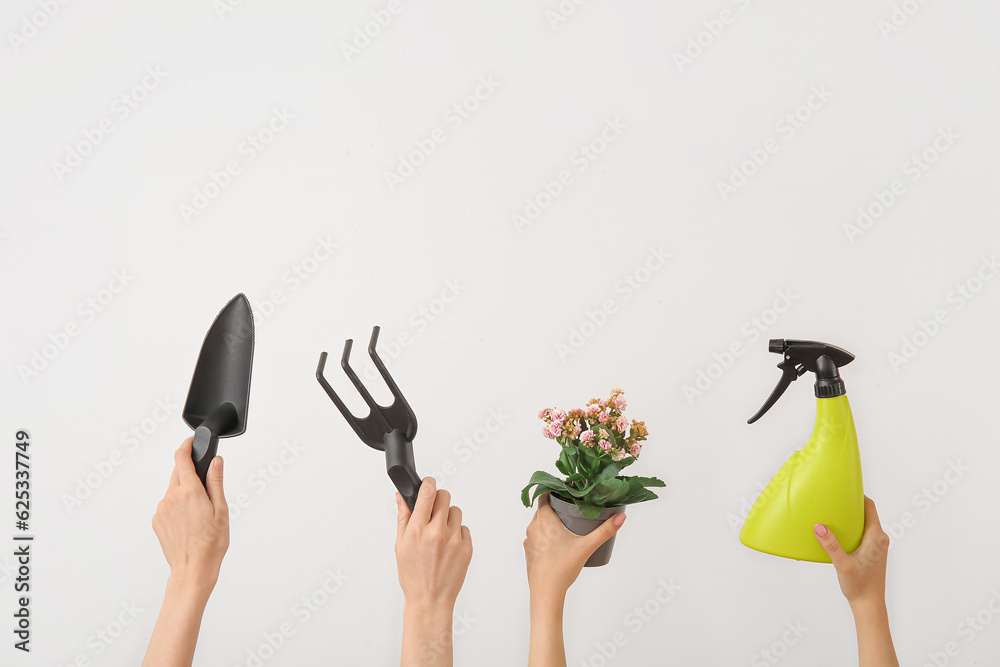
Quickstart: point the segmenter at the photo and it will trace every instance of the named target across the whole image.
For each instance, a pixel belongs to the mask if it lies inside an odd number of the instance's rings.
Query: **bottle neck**
[[[847,394],[845,386],[839,374],[837,366],[828,355],[821,355],[816,362],[816,381],[814,386],[815,396],[818,398],[830,398]]]

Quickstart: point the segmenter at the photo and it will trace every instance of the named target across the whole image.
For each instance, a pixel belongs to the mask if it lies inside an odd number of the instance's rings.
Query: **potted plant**
[[[578,535],[589,534],[613,514],[623,512],[626,505],[658,498],[648,487],[664,487],[666,483],[654,477],[623,476],[618,473],[638,459],[648,434],[644,422],[636,420],[628,421],[623,414],[627,406],[623,391],[615,386],[608,399],[589,399],[585,408],[566,411],[558,408],[545,408],[537,414],[544,423],[543,434],[561,445],[561,451],[555,467],[566,477],[562,479],[543,471],[536,471],[522,492],[522,502],[527,507],[532,506],[536,498],[543,493],[550,492],[550,504],[565,526]],[[592,567],[606,564],[610,559],[615,539],[613,535],[591,556],[585,565]]]

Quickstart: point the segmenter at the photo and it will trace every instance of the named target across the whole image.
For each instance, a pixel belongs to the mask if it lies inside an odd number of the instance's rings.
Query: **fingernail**
[[[216,456],[213,461],[213,465],[216,469],[221,470],[223,466],[223,461],[222,457]]]
[[[817,537],[822,538],[826,537],[828,533],[828,529],[825,525],[821,523],[817,523],[814,527],[814,532]]]
[[[626,519],[626,515],[622,513],[616,515],[613,519],[613,524],[619,527],[623,525]]]

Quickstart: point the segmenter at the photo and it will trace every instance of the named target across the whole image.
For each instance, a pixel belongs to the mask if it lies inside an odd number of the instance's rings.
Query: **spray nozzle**
[[[808,371],[816,373],[815,393],[817,397],[830,397],[843,395],[845,391],[844,384],[838,373],[838,368],[850,363],[855,358],[853,354],[839,347],[816,341],[781,339],[770,339],[768,351],[783,355],[783,360],[777,365],[782,371],[781,378],[763,406],[747,423],[754,423],[772,407],[792,382]]]

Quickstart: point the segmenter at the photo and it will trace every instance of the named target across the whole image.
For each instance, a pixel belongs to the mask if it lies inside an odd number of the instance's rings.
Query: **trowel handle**
[[[225,402],[220,405],[195,429],[192,447],[192,459],[197,473],[203,485],[207,488],[207,474],[212,461],[216,455],[218,447],[219,433],[229,431],[237,421],[237,413],[235,405],[230,402]]]
[[[197,428],[194,433],[194,438],[192,446],[192,459],[197,473],[203,485],[207,488],[207,474],[212,461],[216,455],[218,446],[218,434],[203,425]]]
[[[408,441],[405,432],[395,429],[386,435],[384,441],[387,473],[411,511],[414,509],[418,493],[422,480],[416,472],[413,454],[412,443]]]

